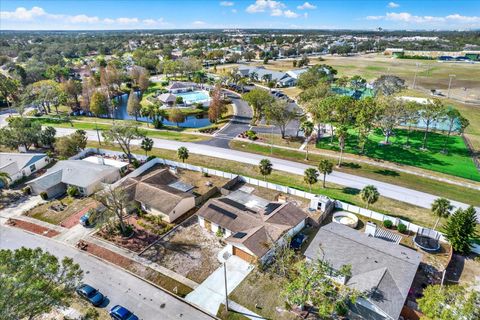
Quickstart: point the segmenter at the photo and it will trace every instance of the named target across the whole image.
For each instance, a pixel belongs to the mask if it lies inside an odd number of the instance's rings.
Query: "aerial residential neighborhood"
[[[76,1],[0,0],[0,320],[74,320],[243,319],[480,320],[480,2],[463,0],[344,1],[294,0]]]

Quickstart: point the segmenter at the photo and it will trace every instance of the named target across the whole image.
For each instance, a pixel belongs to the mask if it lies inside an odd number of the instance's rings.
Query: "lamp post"
[[[452,79],[457,76],[454,74],[450,74],[449,77],[449,82],[447,94],[447,98],[450,98],[450,92],[452,80]]]
[[[227,313],[228,313],[229,307],[228,302],[228,298],[227,281],[227,277],[226,262],[223,263],[224,271],[224,275],[225,293],[225,308]]]
[[[419,67],[421,64],[417,62],[416,65],[415,73],[414,77],[413,86],[413,90],[414,88],[415,90],[416,84],[417,75]]]

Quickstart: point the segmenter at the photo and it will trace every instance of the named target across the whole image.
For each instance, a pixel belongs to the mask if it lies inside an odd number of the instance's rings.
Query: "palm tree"
[[[327,174],[331,174],[333,170],[333,164],[331,161],[324,159],[319,162],[318,168],[321,174],[322,172],[323,176],[323,188],[327,187],[326,186],[325,181],[326,183],[326,176]]]
[[[304,132],[306,144],[305,148],[306,150],[306,155],[305,160],[308,160],[308,145],[309,139],[313,131],[314,127],[314,126],[313,122],[307,120],[302,122],[300,127],[303,132]]]
[[[262,159],[259,164],[259,170],[265,181],[266,181],[266,176],[271,174],[272,170],[273,170],[273,166],[270,160],[268,159]]]
[[[189,154],[189,152],[187,148],[182,146],[178,148],[177,153],[178,158],[182,160],[183,164],[187,158],[188,160]]]
[[[249,78],[250,76],[251,81],[258,81],[258,73],[254,71],[252,73],[251,71]]]
[[[314,184],[319,181],[318,180],[319,173],[318,172],[315,168],[307,168],[304,172],[304,180],[309,186],[309,190],[311,193],[312,184]]]
[[[362,189],[360,193],[361,199],[366,203],[366,207],[368,210],[369,205],[375,203],[378,199],[380,195],[376,187],[372,185],[368,185]]]
[[[150,137],[145,137],[141,142],[141,148],[145,151],[145,155],[148,156],[148,152],[152,150],[154,143],[153,139],[149,138]]]
[[[431,210],[434,215],[438,217],[433,228],[435,230],[439,222],[440,218],[445,218],[449,216],[453,207],[448,199],[442,198],[436,198],[432,204],[431,209]]]
[[[11,178],[8,173],[4,172],[0,172],[0,186],[2,186],[2,188],[7,188],[11,179]],[[0,193],[1,195],[1,190],[3,189],[0,189]]]

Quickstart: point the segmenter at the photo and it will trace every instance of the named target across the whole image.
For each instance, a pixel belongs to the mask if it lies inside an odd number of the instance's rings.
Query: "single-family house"
[[[337,270],[346,265],[351,265],[351,277],[342,279],[334,278],[361,292],[365,295],[358,299],[355,304],[350,306],[350,312],[349,319],[381,319],[398,320],[423,255],[414,250],[398,244],[394,241],[386,241],[379,237],[373,236],[369,233],[363,233],[344,225],[333,222],[320,228],[313,240],[304,253],[308,261],[323,259],[329,262],[332,268]]]
[[[227,253],[235,255],[249,262],[256,262],[265,263],[273,255],[275,245],[284,245],[286,237],[291,237],[304,228],[307,216],[303,210],[291,202],[282,203],[269,201],[241,190],[237,190],[224,197],[211,199],[205,203],[197,213],[200,226],[211,232],[222,236],[227,244]]]
[[[50,161],[46,154],[40,153],[0,153],[0,171],[8,174],[10,178],[12,183],[30,175],[40,169],[46,166]]]
[[[167,168],[163,168],[154,170],[142,176],[127,179],[120,184],[125,188],[130,200],[139,204],[143,210],[150,214],[162,216],[167,222],[173,222],[195,207],[195,196],[192,191],[194,187],[181,181]]]
[[[170,107],[174,105],[176,101],[176,96],[171,93],[163,93],[158,96],[158,99],[165,105],[170,106]]]
[[[165,88],[167,89],[169,93],[174,93],[172,94],[179,93],[180,93],[192,91],[195,89],[195,84],[191,83],[181,82],[174,82],[169,85]]]
[[[253,78],[253,80],[267,82],[271,81],[275,82],[277,87],[288,87],[295,86],[298,80],[298,76],[302,73],[308,69],[291,70],[286,72],[271,70],[267,69],[263,67],[250,67],[240,67],[237,72],[243,77]]]
[[[58,162],[51,168],[47,170],[45,174],[27,183],[31,188],[33,194],[39,194],[46,191],[48,197],[54,197],[65,192],[69,186],[73,186],[77,187],[80,194],[87,197],[97,191],[102,183],[112,184],[120,178],[120,173],[118,168],[101,164],[80,160],[64,160]]]
[[[100,164],[116,168],[122,173],[126,172],[128,168],[128,162],[125,162],[99,156],[89,156],[80,160],[85,161],[96,164]]]

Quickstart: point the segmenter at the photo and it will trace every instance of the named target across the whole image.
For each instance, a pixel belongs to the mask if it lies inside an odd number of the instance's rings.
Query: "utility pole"
[[[452,79],[457,76],[454,74],[450,74],[449,77],[449,82],[447,94],[447,98],[450,98],[450,92],[452,80]]]
[[[420,65],[421,64],[417,62],[416,64],[416,68],[414,78],[413,85],[413,89],[415,89],[416,85],[416,81],[418,70]]]
[[[227,273],[226,266],[226,262],[223,263],[224,271],[224,275],[225,293],[225,305],[226,311],[228,314],[229,309],[228,300],[227,280]]]
[[[97,124],[97,121],[95,117],[95,128],[97,135],[97,137],[99,145],[101,145],[100,136],[99,137],[99,132]]]
[[[274,143],[273,138],[274,137],[273,134],[274,127],[272,124],[271,129],[272,129],[271,132],[271,154],[273,154],[273,141]]]

